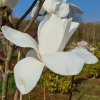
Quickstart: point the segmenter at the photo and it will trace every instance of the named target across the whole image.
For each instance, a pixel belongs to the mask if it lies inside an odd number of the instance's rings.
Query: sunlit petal
[[[23,59],[17,63],[14,69],[14,74],[16,85],[19,90],[21,93],[22,94],[26,94],[30,92],[36,85],[41,75],[44,65],[44,64],[39,61],[36,59],[32,57],[28,57]]]
[[[65,25],[67,21],[67,19],[61,19],[54,14],[53,13],[49,19],[48,21],[47,19],[46,25],[45,23],[41,29],[40,33],[38,34],[41,34],[39,38],[39,52],[42,54],[54,52],[58,51],[58,50],[63,38],[65,30]]]
[[[66,25],[66,29],[64,35],[64,37],[61,44],[59,48],[59,51],[62,51],[65,47],[71,37],[74,33],[77,28],[78,28],[79,24],[80,23],[75,22],[71,22],[72,20],[73,19],[69,19]]]
[[[54,6],[53,10],[55,14],[61,18],[63,18],[67,17],[67,16],[69,12],[69,4],[66,3],[54,2],[54,4],[53,8]]]
[[[64,34],[63,39],[59,48],[59,51],[63,51],[63,49],[64,49],[66,45],[68,40],[68,36],[71,25],[72,21],[72,18],[71,18],[66,22],[65,27],[66,28]]]
[[[98,62],[98,60],[96,56],[95,56],[87,50],[84,48],[76,48],[71,51],[76,54],[81,58],[84,59],[85,63],[88,64],[94,64]]]
[[[68,34],[66,34],[67,40],[66,38],[66,43],[67,43],[76,30],[79,26],[79,23],[77,22],[72,22],[71,25],[70,29]]]
[[[55,0],[45,0],[44,4],[43,4],[42,8],[49,13],[53,13],[53,10],[52,5],[54,1]]]
[[[37,43],[31,36],[26,33],[22,33],[22,32],[16,30],[6,26],[2,26],[1,31],[2,29],[2,32],[4,35],[6,39],[7,39],[16,45],[22,47],[30,47],[36,50],[37,51],[38,51],[38,47]]]
[[[84,60],[82,59],[74,53],[68,52],[57,52],[59,53],[46,54],[42,56],[42,58],[47,67],[54,72],[61,75],[76,75],[80,73],[82,69],[84,64]]]
[[[45,29],[44,25],[45,27],[48,23],[48,21],[51,16],[50,14],[46,15],[45,17],[40,23],[38,27],[38,40],[39,38],[42,34],[41,35],[42,32],[41,31]]]
[[[66,26],[66,29],[63,40],[60,46],[59,51],[62,51],[65,47],[71,37],[74,33],[77,28],[78,28],[79,24],[80,23],[74,22],[71,23],[71,19],[70,18]],[[69,31],[69,32],[68,33],[68,31]]]

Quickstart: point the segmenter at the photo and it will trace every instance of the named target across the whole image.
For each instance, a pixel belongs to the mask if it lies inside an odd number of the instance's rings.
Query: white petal
[[[44,4],[43,4],[42,8],[49,13],[53,13],[53,10],[52,5],[54,1],[55,0],[45,0]]]
[[[66,27],[66,28],[63,40],[60,46],[59,51],[62,51],[65,47],[71,37],[74,33],[77,28],[78,28],[79,24],[80,23],[75,22],[71,22],[72,20],[73,19],[69,19],[67,24]],[[68,33],[68,31],[69,31],[69,32]]]
[[[45,0],[45,1],[42,8],[46,11],[48,12],[46,13],[51,13],[49,14],[54,13],[57,15],[61,18],[64,18],[68,15],[69,11],[69,4],[65,3],[67,1],[63,0]]]
[[[95,56],[84,48],[76,48],[71,51],[72,52],[76,54],[81,58],[84,59],[85,63],[88,64],[94,64],[98,62],[98,60],[96,56]]]
[[[80,57],[73,53],[69,52],[57,52],[59,53],[46,54],[42,56],[42,58],[47,67],[54,72],[61,75],[69,75],[67,76],[72,75],[76,75],[80,73],[82,69],[84,64],[84,60],[80,58]]]
[[[67,37],[66,42],[68,42],[71,37],[79,26],[79,23],[75,22],[72,22],[71,25],[69,32],[66,37]]]
[[[63,39],[61,44],[59,48],[59,51],[63,51],[63,49],[64,49],[66,45],[68,40],[67,41],[69,32],[71,26],[72,18],[70,18],[67,22],[65,26],[66,30],[65,30]]]
[[[71,3],[69,3],[70,8],[74,11],[75,11],[80,14],[83,14],[83,12],[80,8],[75,5]]]
[[[65,3],[55,2],[54,5],[55,5],[54,8],[54,13],[61,18],[63,18],[67,17],[67,16],[69,12],[69,4]]]
[[[19,90],[21,93],[22,94],[26,94],[30,92],[36,85],[40,77],[43,70],[44,64],[32,57],[28,57],[23,59],[17,63],[14,69],[14,74],[16,85]]]
[[[46,15],[45,17],[40,23],[38,27],[38,40],[41,35],[41,32],[44,26],[45,29],[44,24],[46,26],[48,22],[48,21],[51,16],[50,14]]]
[[[26,57],[31,57],[41,60],[40,54],[38,53],[33,49],[32,49],[28,51],[26,55]]]
[[[15,7],[15,6],[18,2],[20,0],[0,0],[0,7],[3,6],[7,6],[11,8],[11,9]]]
[[[22,33],[22,32],[16,30],[6,26],[2,26],[1,31],[2,29],[2,32],[4,35],[6,39],[7,39],[16,45],[22,47],[30,47],[36,50],[37,51],[38,51],[38,47],[37,43],[31,36],[26,33]]]
[[[26,57],[31,57],[38,58],[37,53],[35,50],[32,49],[28,51],[26,55]]]
[[[58,50],[63,38],[65,30],[65,25],[67,21],[67,19],[62,19],[58,18],[55,14],[52,14],[50,18],[48,19],[50,20],[47,20],[46,25],[44,21],[44,25],[41,27],[39,35],[40,35],[39,38],[39,50],[41,54],[49,53],[58,51]],[[42,20],[45,21],[45,20],[46,19]]]

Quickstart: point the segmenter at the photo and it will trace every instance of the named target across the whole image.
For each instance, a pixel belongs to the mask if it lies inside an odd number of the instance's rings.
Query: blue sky
[[[85,21],[86,23],[86,21],[90,22],[99,21],[100,23],[100,0],[68,0],[68,2],[70,2],[78,6],[82,9],[84,13],[83,17],[83,21]],[[24,12],[28,9],[31,4],[33,0],[20,0],[20,1],[16,7],[15,6],[13,14],[16,16],[22,16]]]

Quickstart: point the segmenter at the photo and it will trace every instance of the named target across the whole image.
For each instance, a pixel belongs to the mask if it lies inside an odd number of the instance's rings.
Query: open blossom
[[[26,94],[30,92],[36,85],[42,73],[44,66],[45,66],[55,73],[62,75],[66,75],[67,76],[72,75],[76,75],[80,73],[82,69],[84,64],[93,64],[97,62],[98,60],[95,56],[85,49],[81,48],[76,48],[70,51],[64,52],[63,51],[64,48],[68,41],[71,37],[79,25],[80,24],[76,22],[72,22],[72,19],[62,19],[58,17],[58,16],[54,14],[49,14],[51,15],[46,15],[43,21],[41,21],[41,22],[38,29],[38,43],[29,35],[27,33],[23,33],[21,32],[6,26],[3,26],[1,29],[6,39],[7,39],[16,45],[22,47],[29,47],[34,49],[30,51],[29,51],[26,56],[26,58],[24,58],[18,62],[15,66],[14,70],[14,74],[16,85],[19,90],[22,94]]]
[[[63,51],[63,50],[71,37],[80,24],[76,22],[72,22],[72,18],[69,19],[65,18],[68,15],[69,11],[69,6],[71,5],[71,7],[79,11],[81,11],[75,5],[71,4],[66,3],[66,0],[45,0],[44,4],[43,5],[43,9],[48,13],[41,22],[38,28],[38,43],[29,35],[27,33],[23,33],[21,32],[6,26],[3,26],[1,29],[6,39],[7,39],[14,44],[21,47],[28,47],[33,49],[34,50],[30,50],[26,55],[26,57],[21,60],[15,65],[14,70],[14,76],[16,84],[17,87],[22,94],[26,94],[30,92],[36,85],[42,73],[44,66],[45,66],[55,73],[62,75],[66,75],[67,76],[72,75],[76,75],[80,73],[82,69],[84,64],[93,64],[97,62],[98,60],[95,56],[85,49],[83,48],[76,48],[70,51],[64,52]]]
[[[11,8],[11,9],[15,7],[15,6],[18,2],[20,0],[0,0],[0,7],[7,6]]]

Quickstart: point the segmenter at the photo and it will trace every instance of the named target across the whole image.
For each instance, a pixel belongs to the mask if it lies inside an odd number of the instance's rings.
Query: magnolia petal
[[[48,23],[48,21],[51,16],[50,14],[46,15],[45,17],[40,23],[38,27],[38,40],[41,35],[42,28],[43,29],[45,29],[44,25],[45,27]]]
[[[38,58],[37,53],[35,50],[32,49],[28,51],[26,55],[26,57],[31,57]]]
[[[48,68],[52,71],[58,74],[63,75],[69,75],[67,76],[72,75],[76,75],[80,73],[82,69],[84,64],[84,60],[82,59],[74,53],[70,52],[56,52],[58,53],[46,54],[42,56],[43,61]]]
[[[71,51],[72,52],[76,54],[81,58],[84,59],[85,63],[88,64],[94,64],[98,62],[98,60],[96,56],[95,56],[87,50],[84,48],[76,48]]]
[[[78,7],[75,5],[71,3],[69,3],[70,8],[74,11],[75,11],[80,14],[84,14],[82,10]]]
[[[83,59],[84,59],[86,64],[94,64],[98,62],[98,60],[96,56],[95,56],[87,50],[84,48],[76,48],[71,51],[77,54],[77,55]]]
[[[0,7],[5,6],[7,6],[11,8],[11,9],[15,7],[19,0],[0,0]]]
[[[26,33],[22,33],[22,32],[16,30],[6,26],[2,26],[1,31],[2,29],[2,32],[4,35],[6,39],[7,39],[16,45],[22,47],[30,47],[34,49],[38,52],[38,47],[37,43],[31,36]]]
[[[32,57],[38,59],[42,60],[41,59],[40,54],[38,53],[33,49],[32,49],[27,52],[26,57]]]
[[[67,43],[76,30],[79,26],[79,23],[77,22],[72,22],[71,25],[68,35],[67,33],[66,36],[67,34],[66,38],[67,36],[66,43]]]
[[[54,14],[52,14],[48,21],[47,20],[46,24],[44,24],[40,31],[40,35],[41,34],[39,38],[39,50],[40,54],[44,54],[53,52],[57,52],[62,41],[64,35],[65,29],[65,24],[67,20],[68,19],[61,19]]]
[[[63,39],[61,44],[59,48],[59,51],[63,51],[63,50],[65,47],[67,43],[67,40],[70,28],[72,22],[72,18],[69,18],[71,19],[67,19],[69,20],[67,21],[65,26],[66,30],[65,30]]]
[[[44,66],[45,65],[36,59],[32,57],[27,57],[23,59],[18,62],[15,66],[14,70],[14,74],[16,85],[19,90],[21,93],[22,94],[26,94],[30,92],[36,85],[42,73]]]
[[[80,23],[75,22],[71,22],[72,20],[73,19],[69,19],[67,24],[66,27],[66,28],[63,40],[60,46],[59,51],[63,51],[63,50],[71,37],[77,28],[78,28],[79,24]],[[69,32],[68,33],[68,31],[69,31]]]
[[[69,12],[69,4],[65,3],[55,2],[54,6],[55,4],[54,9],[54,13],[61,18],[63,18],[67,17],[67,16]]]
[[[45,0],[43,5],[42,8],[43,9],[49,13],[53,13],[53,7],[52,9],[53,0]]]

